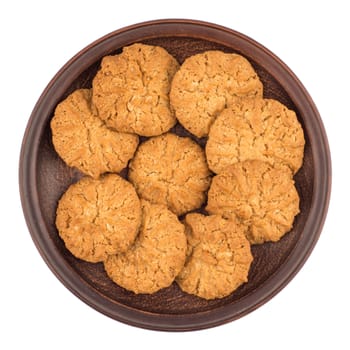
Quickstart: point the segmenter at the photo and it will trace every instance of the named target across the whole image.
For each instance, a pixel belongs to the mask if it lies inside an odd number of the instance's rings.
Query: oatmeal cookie
[[[219,113],[225,108],[231,105],[237,98],[246,97],[262,97],[263,90],[263,86],[257,74],[247,59],[240,55],[213,50],[191,56],[186,59],[175,75],[172,82],[170,94],[170,101],[175,111],[176,116],[180,123],[189,131],[198,137],[202,137],[207,136],[211,125]]]
[[[199,145],[189,138],[180,136],[170,133],[151,138],[140,145],[136,153],[129,166],[129,179],[134,185],[139,196],[152,202],[167,205],[170,210],[179,215],[200,207],[206,199],[206,192],[210,184],[210,175],[205,158],[204,152]]]
[[[110,127],[121,132],[135,133],[144,136],[155,136],[166,132],[177,122],[169,103],[169,92],[172,79],[179,66],[177,60],[161,47],[141,44],[134,44],[123,48],[122,54],[107,56],[102,59],[101,66],[93,80],[93,102],[99,113],[99,117]]]
[[[56,223],[59,235],[63,240],[67,248],[75,257],[91,262],[97,262],[105,260],[108,255],[126,251],[133,242],[137,234],[141,221],[141,210],[140,201],[132,185],[117,174],[109,174],[103,176],[99,179],[93,179],[90,177],[85,177],[68,188],[59,201],[57,210]]]
[[[53,118],[51,121],[52,139],[54,147],[61,158],[65,161],[67,165],[78,168],[82,172],[95,178],[98,178],[100,174],[107,172],[118,172],[127,166],[129,160],[133,156],[138,144],[138,136],[114,131],[107,128],[101,120],[93,114],[91,107],[91,90],[87,89],[78,89],[68,96],[65,100],[58,104]]]
[[[175,278],[182,268],[185,262],[187,243],[183,224],[181,224],[177,217],[163,205],[152,204],[141,199],[142,215],[142,221],[140,231],[135,242],[129,250],[124,253],[110,256],[104,263],[105,269],[109,277],[117,284],[136,293],[144,293],[149,294],[171,285]]]
[[[286,167],[275,167],[266,162],[256,160],[250,161],[240,162],[227,167],[221,174],[214,176],[208,195],[208,203],[206,209],[211,214],[219,214],[228,219],[237,219],[248,228],[247,233],[247,237],[252,244],[262,243],[266,241],[277,241],[287,232],[292,228],[294,218],[299,212],[299,198],[290,169]]]
[[[188,214],[185,219],[186,234],[188,243],[187,257],[185,265],[176,279],[181,289],[186,292],[207,299],[222,298],[230,294],[248,280],[248,274],[251,263],[253,259],[250,248],[250,244],[245,235],[243,227],[236,222],[227,220],[218,215],[205,216],[200,214]]]
[[[257,159],[258,160],[266,161],[273,165],[276,163],[284,164],[290,167],[295,174],[302,165],[305,141],[303,131],[294,111],[290,110],[281,103],[273,99],[242,99],[221,112],[212,125],[209,134],[208,140],[206,146],[206,154],[209,167],[214,173],[221,173],[227,166],[241,161]]]

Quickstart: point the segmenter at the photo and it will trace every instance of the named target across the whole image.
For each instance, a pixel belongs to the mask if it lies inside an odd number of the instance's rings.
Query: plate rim
[[[209,22],[187,19],[160,19],[133,24],[114,31],[96,40],[73,56],[55,75],[41,94],[30,116],[23,138],[21,149],[19,167],[19,184],[22,207],[28,228],[36,247],[44,260],[54,274],[73,294],[98,311],[114,319],[138,327],[166,331],[185,331],[202,329],[217,326],[237,319],[251,312],[264,304],[272,298],[291,281],[307,260],[319,238],[325,221],[329,205],[331,190],[331,159],[328,141],[321,117],[310,95],[296,76],[283,61],[265,47],[249,37],[232,29]],[[57,101],[48,103],[56,106],[58,97],[63,95],[59,92],[65,90],[64,80],[67,76],[73,82],[72,72],[78,76],[76,68],[82,58],[89,57],[89,61],[96,62],[96,55],[101,56],[99,49],[103,45],[107,51],[116,38],[132,32],[136,35],[145,30],[150,36],[156,27],[169,30],[182,25],[180,32],[171,36],[193,37],[188,31],[194,28],[200,30],[207,29],[201,39],[210,40],[210,34],[214,33],[218,36],[223,33],[227,36],[243,41],[256,48],[260,54],[259,59],[268,58],[264,66],[267,70],[279,73],[279,81],[297,107],[303,105],[304,110],[306,105],[308,119],[304,121],[317,132],[319,138],[317,146],[311,147],[315,164],[321,168],[323,176],[314,178],[312,205],[300,239],[282,266],[261,285],[257,289],[243,297],[237,302],[210,310],[193,314],[159,314],[136,309],[109,299],[80,277],[59,253],[54,244],[45,238],[46,227],[38,206],[39,196],[35,187],[36,171],[35,166],[40,137],[48,118],[39,117],[48,114],[47,99]],[[312,217],[318,219],[310,222]],[[289,85],[292,81],[294,89]],[[159,33],[153,36],[159,38]]]

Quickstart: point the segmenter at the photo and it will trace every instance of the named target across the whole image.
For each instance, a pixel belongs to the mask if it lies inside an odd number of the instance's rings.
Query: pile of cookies
[[[299,197],[294,184],[293,176],[302,165],[304,148],[304,135],[295,113],[276,100],[263,98],[263,85],[249,61],[239,54],[208,51],[188,57],[181,65],[164,48],[137,43],[123,48],[121,54],[104,57],[90,89],[77,89],[57,105],[51,122],[52,140],[56,151],[67,165],[79,169],[85,176],[68,188],[59,201],[56,216],[57,229],[67,248],[76,257],[93,263],[103,262],[107,275],[120,286],[135,293],[153,293],[176,282],[183,291],[207,299],[226,297],[248,280],[249,270],[252,262],[251,245],[278,240],[292,228],[294,217],[299,213]],[[194,137],[182,137],[172,132],[175,123],[179,123]],[[120,171],[127,169],[127,178],[120,176]],[[199,145],[198,139],[204,141],[205,149]]]

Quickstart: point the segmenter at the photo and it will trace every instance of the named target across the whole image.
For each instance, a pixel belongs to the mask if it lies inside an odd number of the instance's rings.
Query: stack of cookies
[[[299,197],[292,178],[302,165],[304,148],[303,130],[294,112],[276,100],[263,98],[263,85],[249,61],[239,54],[208,51],[188,57],[181,65],[164,48],[142,44],[134,44],[124,48],[120,54],[104,57],[90,89],[78,89],[57,105],[51,124],[53,144],[57,152],[67,165],[79,169],[85,176],[67,189],[58,203],[56,219],[57,229],[67,248],[75,257],[94,263],[103,262],[107,275],[120,286],[135,293],[153,293],[176,282],[183,291],[207,299],[221,298],[230,294],[247,281],[252,260],[251,245],[277,241],[292,228],[294,217],[299,213]],[[175,133],[179,124],[190,135],[184,138]],[[119,175],[126,168],[127,177]]]

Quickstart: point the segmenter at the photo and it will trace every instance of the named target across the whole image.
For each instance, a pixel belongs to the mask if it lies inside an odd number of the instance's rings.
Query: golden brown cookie
[[[108,257],[104,264],[106,272],[113,281],[124,288],[132,291],[135,293],[144,293],[149,294],[171,285],[175,278],[182,268],[185,261],[187,244],[183,226],[175,215],[163,205],[155,205],[143,200],[141,201],[142,211],[142,221],[140,231],[135,242],[129,250],[124,253],[119,254]]]
[[[290,169],[286,167],[275,167],[266,162],[256,160],[250,161],[240,162],[227,167],[221,174],[214,176],[208,195],[208,203],[206,209],[211,214],[219,214],[228,219],[237,219],[248,228],[247,233],[247,237],[252,244],[262,243],[266,241],[277,241],[287,232],[292,228],[294,218],[299,212],[299,198]]]
[[[247,282],[250,265],[253,259],[250,248],[250,245],[245,235],[243,227],[235,222],[227,220],[218,215],[205,216],[200,214],[188,214],[185,219],[186,233],[188,244],[187,256],[185,266],[177,277],[176,280],[182,290],[188,293],[207,299],[222,298],[230,294],[242,284]]]
[[[140,145],[136,153],[129,166],[129,179],[134,185],[139,196],[152,202],[167,205],[170,210],[179,215],[200,207],[206,199],[206,192],[210,183],[210,175],[205,158],[204,152],[199,145],[189,138],[169,133],[155,137],[151,138]]]
[[[99,118],[94,115],[91,106],[91,91],[88,89],[79,89],[70,94],[65,100],[58,104],[53,118],[51,121],[52,139],[55,149],[62,159],[69,165],[77,168],[84,173],[98,179],[100,174],[107,172],[118,172],[127,166],[129,160],[133,156],[138,144],[138,136],[114,131],[107,128]]]
[[[176,116],[180,123],[189,131],[198,137],[207,136],[211,125],[219,113],[225,108],[231,105],[237,98],[246,97],[262,97],[263,86],[258,76],[247,59],[240,55],[236,54],[232,54],[214,50],[194,55],[186,59],[175,75],[172,82],[170,94],[170,101],[175,111]]]
[[[162,47],[140,44],[134,44],[123,48],[122,54],[103,57],[101,67],[93,80],[93,102],[99,112],[99,116],[109,126],[121,132],[129,132],[144,136],[155,136],[166,132],[177,122],[169,103],[169,97],[170,83],[179,66],[176,60]]]
[[[302,127],[298,121],[295,112],[289,109],[281,103],[272,99],[242,99],[221,112],[212,125],[209,134],[208,140],[206,146],[206,154],[209,167],[214,173],[220,173],[229,165],[242,161],[255,159],[269,162],[271,165],[280,163],[289,166],[295,174],[302,164],[305,140]]]
[[[133,186],[128,182],[116,174],[103,175],[100,179],[93,179],[89,177],[84,177],[78,182],[70,186],[60,199],[58,204],[56,220],[56,225],[60,236],[63,240],[68,250],[76,257],[90,262],[97,262],[105,260],[108,255],[126,251],[133,242],[138,232],[141,220],[141,210],[140,201]]]

